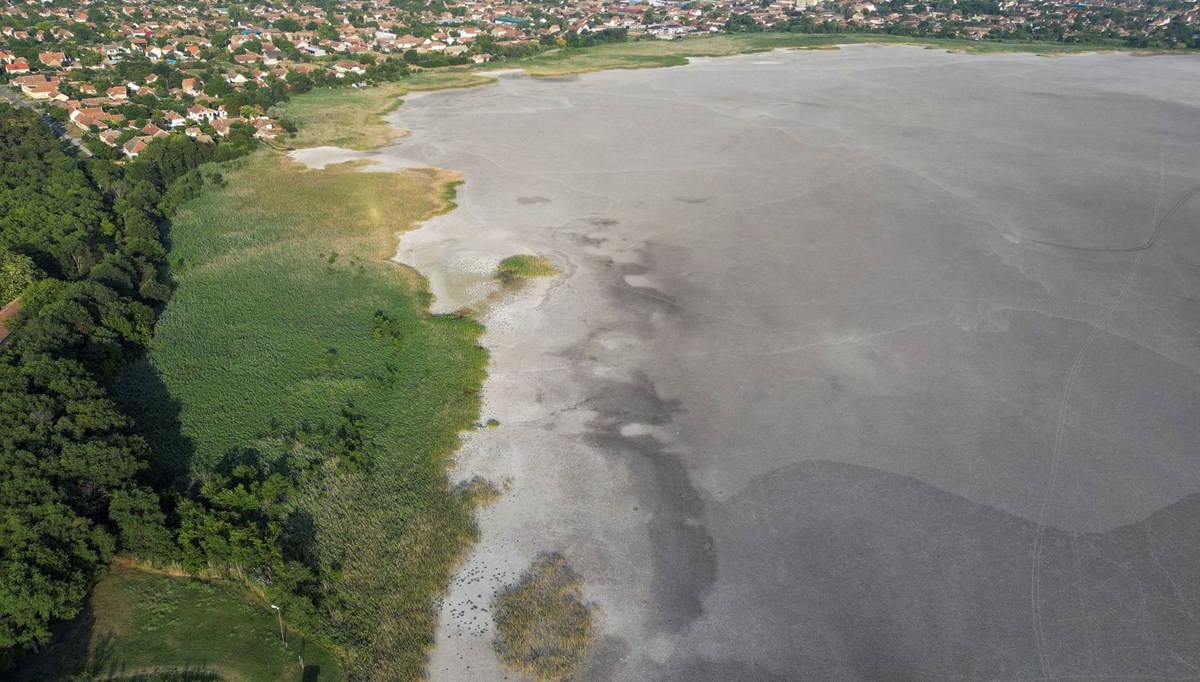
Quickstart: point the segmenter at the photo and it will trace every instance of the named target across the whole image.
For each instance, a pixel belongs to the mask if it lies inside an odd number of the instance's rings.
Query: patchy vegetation
[[[516,671],[536,676],[539,680],[563,680],[578,670],[586,656],[594,630],[594,608],[583,600],[579,577],[560,554],[544,554],[538,557],[518,582],[501,592],[493,601],[493,612],[497,630],[494,646],[501,662]]]
[[[557,272],[551,261],[545,257],[530,255],[515,255],[504,259],[499,263],[496,276],[506,283],[529,279],[552,276]]]
[[[495,503],[500,497],[503,492],[501,488],[491,481],[477,475],[454,486],[453,490],[456,495],[470,500],[477,506],[484,506]]]

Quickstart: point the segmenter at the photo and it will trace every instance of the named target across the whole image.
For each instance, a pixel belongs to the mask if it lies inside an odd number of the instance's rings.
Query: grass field
[[[824,49],[843,44],[867,43],[925,45],[933,48],[980,53],[1007,52],[1024,52],[1042,54],[1060,54],[1089,52],[1107,48],[1092,46],[1045,43],[1017,43],[920,38],[874,34],[817,34],[756,33],[692,37],[672,41],[660,40],[642,40],[623,43],[611,43],[583,49],[563,49],[541,53],[529,58],[498,63],[495,68],[521,68],[529,75],[539,77],[558,77],[603,70],[652,68],[684,65],[690,57],[718,57],[780,49]]]
[[[120,679],[138,675],[138,680],[203,679],[250,680],[265,682],[336,682],[343,678],[336,656],[295,632],[288,632],[288,648],[282,645],[276,618],[269,606],[238,586],[156,574],[118,564],[94,588],[83,618],[64,626],[71,630],[19,674],[17,682],[55,682],[86,673],[94,679]]]
[[[313,518],[322,569],[339,579],[325,588],[336,596],[328,636],[346,648],[349,668],[393,679],[418,677],[435,628],[434,600],[442,593],[452,569],[475,534],[472,500],[449,491],[445,471],[463,430],[478,421],[478,389],[485,375],[486,353],[477,345],[481,327],[470,320],[428,315],[419,277],[387,260],[395,251],[395,235],[443,207],[453,175],[438,172],[364,173],[351,165],[308,171],[278,152],[261,151],[223,170],[227,188],[210,187],[177,215],[172,231],[171,256],[178,287],[159,322],[149,356],[118,381],[118,392],[149,433],[165,470],[179,477],[204,478],[224,453],[269,431],[301,429],[332,423],[347,404],[363,415],[372,453],[369,472],[344,473],[303,502]],[[388,317],[400,334],[381,339],[373,334],[377,310]]]

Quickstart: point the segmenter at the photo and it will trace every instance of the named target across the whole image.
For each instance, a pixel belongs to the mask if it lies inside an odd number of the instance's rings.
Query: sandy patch
[[[288,153],[290,157],[311,169],[322,170],[328,166],[361,161],[368,162],[362,169],[369,172],[391,172],[412,168],[423,167],[422,165],[405,161],[397,157],[381,154],[377,151],[364,152],[331,146],[321,146],[294,150]]]

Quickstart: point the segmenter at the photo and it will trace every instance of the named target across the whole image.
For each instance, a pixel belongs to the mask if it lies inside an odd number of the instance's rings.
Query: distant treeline
[[[1123,37],[1068,32],[1074,25],[1063,22],[1048,21],[1036,29],[991,27],[984,40],[1024,42],[1046,42],[1121,47],[1163,49],[1200,49],[1200,32],[1180,19],[1170,21],[1162,35],[1133,34]],[[729,33],[778,32],[804,34],[848,34],[859,33],[892,35],[923,38],[964,39],[965,21],[945,19],[935,24],[928,19],[916,24],[891,23],[878,28],[843,25],[831,20],[819,20],[811,14],[795,13],[785,20],[766,28],[747,14],[732,14],[723,28]],[[915,12],[929,9],[947,13],[955,10],[965,17],[977,14],[999,14],[1001,7],[993,0],[962,0],[956,4],[947,0],[936,0],[915,5]],[[893,11],[902,14],[914,10],[914,6],[898,0],[877,3],[876,14],[886,14]],[[1109,12],[1111,18],[1120,16],[1123,10],[1115,9]]]

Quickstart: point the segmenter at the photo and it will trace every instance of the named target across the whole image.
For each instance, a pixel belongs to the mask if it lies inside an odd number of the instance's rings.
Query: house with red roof
[[[65,53],[59,52],[44,52],[39,54],[39,61],[45,66],[51,68],[61,68],[69,63],[69,59]]]
[[[131,158],[136,158],[140,153],[146,149],[148,145],[144,137],[135,137],[126,142],[123,146],[123,149],[126,155]]]

